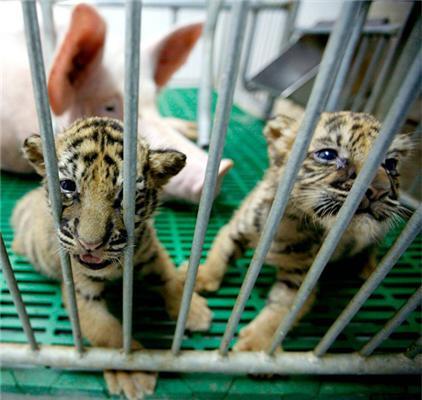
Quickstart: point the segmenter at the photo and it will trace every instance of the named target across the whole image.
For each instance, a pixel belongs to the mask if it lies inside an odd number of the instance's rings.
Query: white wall
[[[285,23],[286,14],[281,10],[261,11],[258,18],[256,34],[254,40],[255,45],[250,57],[250,71],[249,75],[253,75],[266,65],[280,53],[280,42]],[[297,27],[308,27],[321,20],[334,20],[338,15],[342,2],[341,0],[302,0],[298,13],[297,22]],[[172,15],[171,10],[144,8],[142,18],[142,41],[150,41],[162,35],[172,27]],[[200,40],[189,60],[175,76],[170,83],[171,86],[198,86],[199,76],[200,78],[201,42]],[[22,30],[21,5],[16,1],[1,1],[0,8],[0,34],[13,30]],[[230,26],[230,19],[227,11],[223,11],[218,22],[216,36],[215,67],[215,82],[217,86],[222,64],[225,60],[224,51]],[[109,37],[122,43],[124,39],[124,8],[107,6],[101,8],[101,12],[108,22]],[[239,81],[236,93],[236,102],[250,111],[259,114],[263,109],[265,102],[265,96],[261,94],[252,94],[244,90]],[[202,10],[180,10],[178,14],[178,24],[204,20],[206,13]],[[54,7],[55,20],[60,24],[67,19],[71,8],[69,4],[77,3],[77,1],[66,1]],[[377,15],[381,15],[398,7],[393,0],[383,0],[375,4],[373,8]],[[250,25],[248,20],[248,30]]]

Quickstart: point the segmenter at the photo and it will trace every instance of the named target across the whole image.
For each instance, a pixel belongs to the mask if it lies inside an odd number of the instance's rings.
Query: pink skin
[[[93,7],[81,3],[74,8],[69,28],[58,50],[49,73],[48,82],[48,91],[52,110],[56,117],[56,126],[59,131],[77,118],[91,116],[107,116],[123,119],[123,49],[116,49],[114,53],[105,51],[106,26],[104,21]],[[176,198],[198,203],[202,189],[208,155],[188,140],[161,117],[156,107],[156,96],[159,90],[185,62],[202,31],[202,24],[197,23],[184,26],[174,30],[159,40],[141,49],[141,72],[139,111],[140,131],[153,146],[175,148],[187,155],[187,166],[165,186],[165,194],[167,198]],[[3,84],[2,103],[0,109],[0,165],[2,169],[21,173],[32,172],[31,166],[23,159],[20,150],[24,139],[31,134],[39,131],[25,46],[23,39],[17,36],[8,41],[8,54],[14,54],[1,62],[1,73]],[[225,174],[233,165],[232,160],[222,160],[219,172],[219,186]]]

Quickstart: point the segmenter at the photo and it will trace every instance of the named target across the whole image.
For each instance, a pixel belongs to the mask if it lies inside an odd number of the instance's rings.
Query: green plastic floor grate
[[[62,303],[59,286],[34,271],[24,258],[14,255],[10,249],[13,235],[9,223],[10,215],[16,201],[25,193],[39,184],[36,179],[3,173],[1,177],[1,211],[0,226],[38,342],[48,344],[72,344],[71,327]],[[263,122],[235,108],[232,113],[224,156],[235,160],[235,166],[226,177],[220,195],[214,204],[203,252],[204,258],[219,228],[227,221],[240,202],[260,178],[267,164],[265,141],[262,135]],[[422,237],[418,238],[337,340],[331,351],[340,352],[357,350],[372,337],[417,288],[420,283],[420,253]],[[157,396],[185,398],[193,394],[199,398],[220,398],[251,393],[261,393],[266,395],[302,393],[317,396],[330,392],[320,392],[325,383],[315,377],[275,380],[265,382],[242,378],[166,374],[160,381]],[[318,300],[312,311],[288,336],[284,344],[285,350],[310,350],[317,344],[326,330],[362,284],[356,272],[337,265],[328,266],[321,280]],[[38,379],[22,370],[2,370],[1,382],[4,388],[21,393],[35,387],[39,393],[55,393],[62,389],[70,396],[75,385],[87,396],[103,396],[105,392],[100,374],[50,371],[42,368],[37,371],[44,379]],[[215,316],[210,331],[203,334],[186,334],[182,349],[215,349],[218,345],[232,309],[252,253],[250,252],[230,268],[220,290],[207,298]],[[134,326],[135,335],[148,348],[169,348],[176,324],[166,316],[161,299],[146,289],[146,284],[141,282],[135,291]],[[189,257],[197,210],[197,208],[184,203],[164,204],[158,212],[155,223],[160,239],[178,266]],[[197,91],[193,89],[175,90],[168,89],[161,95],[159,103],[162,114],[195,120]],[[1,280],[0,320],[1,342],[26,342],[25,337],[5,282]],[[416,310],[407,320],[377,351],[398,351],[410,345],[419,337],[421,319],[420,310]],[[246,325],[264,305],[267,292],[273,280],[274,271],[265,265],[241,319],[240,328]],[[391,385],[407,386],[397,392],[391,388],[384,393],[391,394],[418,393],[419,388],[416,378],[408,377],[396,382],[388,377]],[[394,230],[380,246],[380,255],[386,252],[400,230]],[[362,389],[359,393],[374,393],[371,388],[375,381],[366,379],[366,391]],[[120,299],[118,290],[109,290],[109,299]],[[360,380],[351,377],[345,387],[356,385]],[[386,382],[380,378],[374,378],[379,388]],[[302,386],[300,382],[309,387],[295,392],[292,388]],[[113,301],[117,314],[121,308],[118,302]],[[335,394],[336,383],[332,382],[331,394]],[[338,378],[329,378],[334,382]]]

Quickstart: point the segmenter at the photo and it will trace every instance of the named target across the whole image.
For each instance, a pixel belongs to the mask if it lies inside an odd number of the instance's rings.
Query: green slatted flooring
[[[417,377],[338,377],[334,378],[302,377],[282,378],[265,381],[242,377],[178,374],[161,374],[155,398],[244,398],[255,393],[265,398],[275,398],[279,394],[294,396],[300,394],[313,398],[337,398],[357,393],[364,398],[375,398],[384,394],[398,398],[418,398],[419,386]],[[14,255],[10,249],[13,234],[9,224],[10,215],[16,201],[25,193],[38,185],[38,181],[30,177],[18,177],[3,172],[1,176],[1,211],[0,226],[38,342],[49,344],[72,344],[71,327],[61,300],[60,288],[57,284],[36,273],[24,258]],[[235,166],[226,177],[220,195],[214,204],[203,252],[204,258],[219,228],[227,221],[235,208],[260,178],[267,164],[265,142],[262,134],[263,122],[235,107],[232,113],[224,156],[235,160]],[[337,340],[331,351],[339,352],[358,350],[394,314],[421,283],[420,253],[422,237],[418,238]],[[328,267],[321,280],[318,300],[312,311],[288,336],[284,344],[285,350],[310,350],[318,343],[323,334],[360,286],[362,282],[353,271],[333,265]],[[107,397],[101,375],[96,373],[66,372],[38,368],[39,369],[2,370],[1,376],[2,390],[12,393],[34,393],[54,396]],[[183,342],[183,349],[216,349],[233,306],[252,253],[250,252],[229,269],[220,291],[207,297],[214,316],[210,332],[187,334]],[[178,266],[188,258],[193,234],[197,208],[183,203],[163,204],[156,217],[155,223],[160,239]],[[146,290],[146,285],[141,283],[136,291],[134,329],[135,335],[148,348],[169,348],[175,325],[166,315],[160,298]],[[159,98],[161,113],[191,120],[195,120],[197,91],[193,89],[167,89]],[[5,282],[1,280],[0,323],[1,342],[25,342],[25,337]],[[421,318],[420,310],[416,310],[408,319],[377,351],[398,351],[412,344],[419,337]],[[266,294],[273,280],[274,272],[270,267],[264,267],[241,319],[240,328],[246,325],[258,312],[265,303]],[[381,255],[389,248],[400,230],[396,230],[389,235],[381,246]],[[121,308],[117,301],[119,290],[110,290],[108,295],[117,313]],[[118,289],[118,283],[112,287]]]

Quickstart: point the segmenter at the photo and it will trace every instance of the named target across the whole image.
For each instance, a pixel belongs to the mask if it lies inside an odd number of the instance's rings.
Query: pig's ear
[[[105,42],[106,30],[106,25],[103,19],[94,8],[85,4],[79,4],[74,9],[71,18],[70,26],[55,58],[49,75],[48,84],[48,91],[50,102],[53,112],[57,115],[61,115],[70,105],[76,93],[100,66]]]
[[[157,42],[152,50],[152,54],[155,59],[154,81],[158,87],[162,87],[169,81],[172,76],[185,62],[201,34],[203,25],[202,23],[194,23],[176,29],[168,34],[158,42]]]

